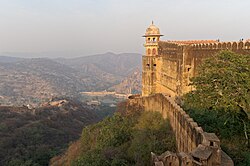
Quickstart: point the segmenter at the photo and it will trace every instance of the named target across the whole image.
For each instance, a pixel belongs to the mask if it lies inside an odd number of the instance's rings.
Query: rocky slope
[[[141,81],[142,75],[141,70],[140,68],[136,68],[131,74],[121,81],[122,82],[108,89],[111,91],[114,91],[118,93],[127,94],[136,94],[141,92],[142,85]]]
[[[116,54],[109,52],[108,53],[95,55],[76,58],[69,59],[65,59],[61,58],[62,59],[56,59],[57,61],[61,63],[77,69],[84,72],[88,66],[94,66],[101,71],[107,73],[109,73],[115,76],[123,76],[121,77],[127,76],[136,69],[141,67],[141,56],[140,54],[132,53],[128,53]],[[88,70],[88,73],[91,74],[95,75],[96,70],[92,71]]]

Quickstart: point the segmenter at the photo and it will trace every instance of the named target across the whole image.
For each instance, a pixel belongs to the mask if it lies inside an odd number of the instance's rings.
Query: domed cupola
[[[159,28],[154,25],[152,20],[152,24],[146,29],[146,32],[144,36],[142,37],[156,36],[164,36],[160,34],[160,32]]]
[[[157,56],[158,54],[158,44],[160,40],[160,37],[164,35],[159,34],[161,33],[160,32],[159,28],[154,25],[152,20],[152,24],[146,29],[146,32],[144,36],[142,37],[145,37],[145,42],[144,46],[146,49],[146,56]]]

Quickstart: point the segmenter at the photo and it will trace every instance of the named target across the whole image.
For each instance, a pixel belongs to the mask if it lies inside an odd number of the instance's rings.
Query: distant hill
[[[2,104],[9,104],[5,102],[13,103],[17,105],[28,104],[38,104],[47,100],[55,96],[71,96],[82,90],[87,89],[87,85],[85,83],[88,78],[83,76],[78,71],[67,66],[53,61],[48,59],[26,59],[21,61],[10,63],[0,63],[0,100]]]
[[[55,59],[59,62],[70,66],[77,69],[85,71],[88,67],[92,66],[93,67],[94,66],[100,70],[101,71],[112,74],[116,76],[123,76],[121,77],[127,76],[131,73],[136,69],[141,67],[141,56],[140,54],[132,53],[128,53],[116,54],[109,52],[108,53],[95,55],[82,57],[69,59],[65,59],[59,58],[61,59]],[[90,70],[87,72],[91,72]]]
[[[63,150],[72,141],[76,140],[80,136],[82,128],[87,125],[97,122],[105,116],[111,114],[114,108],[100,106],[94,110],[91,106],[84,105],[76,100],[69,100],[61,102],[48,102],[54,98],[77,98],[80,91],[99,91],[111,89],[122,93],[128,93],[130,89],[139,91],[138,85],[140,80],[141,55],[137,54],[120,54],[106,53],[106,54],[84,57],[68,59],[61,58],[59,59],[37,58],[17,58],[0,56],[0,165],[48,165],[49,158],[53,157]]]
[[[24,59],[22,58],[13,57],[5,56],[1,56],[0,54],[0,63],[10,63],[20,61]]]
[[[136,71],[140,71],[141,61],[141,56],[138,54],[121,54],[105,53],[107,54],[102,54],[84,57],[68,59],[61,58],[59,59],[53,59],[39,58],[27,59],[8,57],[0,57],[0,105],[28,105],[26,104],[38,105],[48,100],[53,97],[60,96],[77,96],[82,91],[98,91],[107,90],[111,88],[116,91],[127,93],[129,88],[125,89],[120,86],[114,86],[119,84]],[[127,84],[123,83],[124,86],[132,86],[132,84]],[[141,79],[138,77],[134,79]],[[136,91],[140,90],[138,87]]]
[[[140,68],[136,68],[130,75],[126,77],[118,84],[108,89],[111,91],[116,91],[117,93],[121,93],[130,94],[130,93],[134,94],[141,93],[142,83],[141,84],[142,73]]]

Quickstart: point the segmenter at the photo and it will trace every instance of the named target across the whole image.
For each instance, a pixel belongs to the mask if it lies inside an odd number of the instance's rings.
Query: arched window
[[[151,51],[148,47],[147,54],[150,55],[151,53]]]
[[[156,49],[154,48],[152,52],[153,55],[157,54],[156,53]]]
[[[150,38],[147,38],[148,41],[146,42],[150,42]]]

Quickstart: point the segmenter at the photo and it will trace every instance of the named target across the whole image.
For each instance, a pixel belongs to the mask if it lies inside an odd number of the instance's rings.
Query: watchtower
[[[145,37],[145,42],[144,46],[146,50],[142,61],[143,65],[142,78],[142,94],[143,96],[147,96],[156,92],[156,72],[158,52],[159,45],[158,45],[161,36],[159,28],[154,25],[152,20],[152,24],[148,27],[144,36],[142,37]]]

